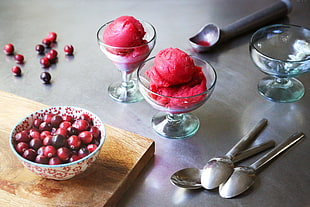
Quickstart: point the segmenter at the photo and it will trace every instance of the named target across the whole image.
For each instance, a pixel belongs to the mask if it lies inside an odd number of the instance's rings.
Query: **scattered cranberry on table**
[[[23,63],[24,61],[24,56],[20,54],[16,54],[14,57],[15,61],[18,63]]]
[[[45,37],[42,41],[42,44],[46,46],[48,48],[51,46],[52,42],[50,39],[46,38]]]
[[[48,39],[52,42],[56,42],[57,37],[57,33],[53,32],[49,32],[47,36],[47,40]]]
[[[12,55],[14,52],[14,48],[13,44],[9,44],[11,43],[5,45],[3,50],[5,54],[10,55]]]
[[[22,71],[21,72],[21,68],[18,66],[14,66],[12,67],[12,71],[16,76],[20,76]]]
[[[92,119],[87,120],[83,119],[89,115],[84,114],[76,119],[68,115],[61,116],[56,114],[49,114],[41,118],[34,119],[31,126],[31,129],[19,132],[14,136],[13,141],[16,150],[21,156],[30,161],[42,164],[55,165],[73,162],[83,158],[96,150],[100,142],[101,136],[100,129],[93,125]],[[69,130],[69,126],[67,129],[61,128],[64,122],[68,123],[79,123],[82,119],[82,123],[87,122],[87,128],[76,129],[75,134],[71,136],[68,132],[66,136],[57,133],[58,129],[65,130]],[[50,131],[42,131],[45,129],[39,129],[43,122],[46,125],[51,125]],[[40,136],[37,134],[43,134],[44,132],[45,136]],[[44,140],[49,139],[49,142]]]
[[[51,76],[49,72],[42,72],[40,76],[40,78],[45,84],[49,84],[51,80]]]
[[[35,46],[35,50],[36,50],[38,54],[44,54],[45,48],[42,44],[38,44]]]
[[[52,54],[51,53],[47,53],[45,56],[49,61],[52,65],[53,64],[56,62],[57,57],[56,57]]]
[[[40,63],[42,67],[47,69],[48,68],[53,64],[55,64],[58,60],[58,54],[57,50],[53,48],[55,45],[57,37],[57,33],[53,32],[49,32],[47,36],[43,39],[42,40],[42,44],[37,44],[35,47],[35,51],[40,55],[44,55],[44,57],[40,58]],[[14,53],[14,45],[10,43],[9,43],[4,46],[3,50],[5,54],[9,55],[13,55]],[[42,72],[40,75],[40,79],[46,84],[50,83],[51,79],[51,74],[47,72]],[[73,55],[74,49],[72,45],[65,45],[64,47],[64,51],[66,55]],[[15,54],[14,56],[14,60],[19,64],[24,64],[24,56],[20,54]],[[11,70],[16,76],[20,76],[22,72],[20,67],[16,66],[14,66]]]
[[[73,55],[74,49],[72,45],[65,45],[64,50],[65,54],[68,55]]]
[[[53,49],[51,49],[48,54],[51,54],[53,56],[51,57],[57,58],[58,53],[57,50]]]
[[[43,68],[48,68],[50,65],[50,60],[46,57],[42,57],[41,59],[40,57],[40,62]]]

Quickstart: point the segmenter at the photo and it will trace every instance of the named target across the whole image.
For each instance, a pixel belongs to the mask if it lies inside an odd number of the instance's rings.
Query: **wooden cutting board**
[[[134,181],[144,167],[153,156],[155,149],[155,144],[152,140],[127,131],[106,125],[106,140],[95,163],[83,173],[69,180],[63,181],[48,180],[40,177],[23,167],[11,150],[9,146],[9,135],[11,130],[17,122],[25,116],[37,110],[47,107],[46,105],[23,98],[6,92],[0,91],[0,206],[13,207],[27,206],[28,207],[48,207],[53,206],[62,207],[84,207],[115,206],[117,202]]]

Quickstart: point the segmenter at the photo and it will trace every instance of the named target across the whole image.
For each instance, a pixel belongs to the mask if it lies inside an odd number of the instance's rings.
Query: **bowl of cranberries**
[[[84,171],[95,161],[104,142],[106,134],[104,125],[98,116],[89,111],[81,108],[69,106],[54,106],[37,111],[23,118],[12,130],[10,136],[10,146],[13,152],[25,167],[40,176],[48,179],[61,180],[67,180]]]

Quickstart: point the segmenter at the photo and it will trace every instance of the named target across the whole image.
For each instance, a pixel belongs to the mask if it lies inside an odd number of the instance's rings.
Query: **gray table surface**
[[[205,190],[187,191],[173,186],[169,181],[170,175],[181,168],[192,167],[201,168],[211,157],[226,153],[239,139],[249,129],[262,118],[269,119],[269,125],[256,142],[272,139],[279,143],[296,131],[302,131],[310,137],[310,73],[299,77],[306,89],[305,95],[300,101],[285,104],[269,102],[257,93],[257,82],[265,75],[258,70],[250,59],[248,45],[251,32],[242,36],[207,54],[199,55],[214,66],[218,74],[218,79],[215,91],[207,103],[193,112],[201,120],[201,126],[197,134],[185,140],[172,140],[158,136],[152,129],[150,123],[152,115],[157,111],[144,101],[133,104],[124,104],[113,102],[106,92],[109,83],[120,79],[120,74],[99,49],[96,40],[96,33],[100,25],[121,15],[131,15],[151,22],[157,30],[157,42],[151,56],[155,55],[159,50],[169,47],[177,47],[191,54],[192,52],[187,39],[207,23],[215,23],[222,27],[271,3],[276,0],[163,0],[157,1],[139,0],[123,1],[105,0],[68,0],[64,1],[44,0],[0,0],[0,47],[12,41],[18,53],[24,54],[26,61],[22,67],[23,76],[19,78],[13,76],[10,71],[15,62],[1,52],[0,57],[0,89],[49,105],[73,105],[85,108],[99,115],[105,123],[154,139],[156,146],[155,157],[142,172],[135,183],[116,206],[237,206],[249,206],[253,207],[270,206],[293,207],[291,206],[310,207],[309,187],[310,181],[310,144],[309,137],[296,147],[283,155],[261,172],[255,185],[246,193],[233,199],[220,198],[217,190],[209,191]],[[42,85],[39,75],[42,70],[34,46],[38,43],[51,31],[57,32],[58,40],[59,62],[50,69],[53,80],[51,85]],[[293,10],[291,14],[275,23],[287,23],[310,27],[310,0],[292,0]],[[75,48],[74,58],[66,58],[62,50],[64,44],[72,44]],[[241,163],[245,165],[252,163],[257,157]]]

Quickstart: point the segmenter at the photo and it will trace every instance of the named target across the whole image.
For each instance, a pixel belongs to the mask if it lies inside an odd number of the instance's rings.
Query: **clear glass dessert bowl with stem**
[[[250,42],[250,56],[257,67],[264,73],[269,75],[258,82],[258,92],[267,99],[276,102],[293,102],[302,98],[305,91],[303,84],[298,80],[294,78],[310,71],[310,30],[301,26],[291,25],[277,24],[264,27],[256,31],[252,36]]]
[[[104,43],[103,37],[104,31],[112,21],[106,23],[100,27],[97,33],[97,41],[102,52],[113,62],[116,67],[121,73],[122,81],[117,82],[113,83],[108,87],[108,91],[110,96],[113,100],[124,103],[132,103],[142,101],[143,97],[139,91],[137,85],[137,79],[132,77],[133,73],[144,60],[148,57],[155,45],[156,39],[156,31],[153,25],[143,20],[138,20],[142,24],[145,31],[145,35],[144,37],[145,43],[137,46],[129,47],[117,47],[109,45]]]
[[[146,73],[154,64],[155,56],[147,60],[139,66],[137,73],[139,88],[146,101],[155,109],[160,111],[154,115],[151,122],[154,130],[160,135],[167,138],[176,139],[180,139],[192,136],[198,131],[200,125],[199,118],[190,112],[203,105],[209,98],[213,92],[216,83],[217,77],[215,70],[209,63],[196,57],[190,56],[193,58],[195,65],[202,68],[202,71],[206,78],[206,90],[196,95],[184,97],[175,97],[162,95],[150,90],[150,78]]]

